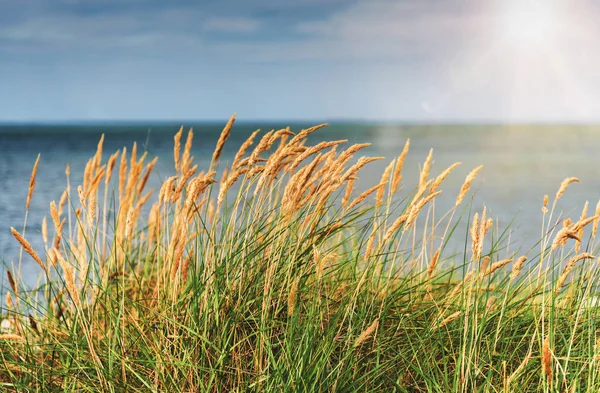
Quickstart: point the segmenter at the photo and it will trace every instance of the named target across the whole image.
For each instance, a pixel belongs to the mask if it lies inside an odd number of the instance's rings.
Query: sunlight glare
[[[519,47],[526,48],[532,48],[552,45],[558,38],[562,24],[561,15],[558,9],[556,1],[546,0],[503,0],[499,29],[501,34],[506,42]]]

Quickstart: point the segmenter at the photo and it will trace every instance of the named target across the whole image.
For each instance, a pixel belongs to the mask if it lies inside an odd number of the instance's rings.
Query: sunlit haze
[[[0,122],[126,120],[224,120],[235,110],[239,119],[332,119],[421,122],[591,122],[600,121],[600,3],[595,0],[342,0],[254,1],[226,0],[221,2],[114,0],[0,0]]]

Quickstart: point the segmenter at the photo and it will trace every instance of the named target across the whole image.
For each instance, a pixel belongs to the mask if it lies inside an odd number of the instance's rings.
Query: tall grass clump
[[[458,195],[442,195],[443,182],[459,166],[459,162],[434,175],[431,151],[420,170],[418,186],[412,191],[402,187],[403,166],[410,144],[388,165],[376,185],[366,190],[353,189],[363,167],[383,157],[361,156],[368,143],[349,145],[345,139],[309,145],[306,138],[325,124],[295,132],[288,129],[252,133],[226,167],[219,162],[234,122],[232,117],[223,130],[207,168],[198,168],[192,156],[193,132],[174,134],[174,176],[164,179],[159,190],[146,190],[157,159],[126,147],[104,159],[101,139],[96,152],[84,168],[83,184],[71,187],[68,168],[66,189],[58,201],[49,201],[49,221],[43,220],[41,234],[11,228],[25,255],[40,265],[40,287],[28,289],[19,278],[19,272],[8,269],[0,339],[0,384],[5,391],[210,392],[316,391],[449,392],[600,392],[600,342],[597,309],[597,233],[600,203],[592,214],[586,205],[579,218],[562,218],[556,204],[576,178],[563,181],[550,207],[547,195],[541,205],[541,241],[524,252],[509,251],[506,230],[500,229],[485,206],[474,206],[468,201],[469,187],[482,167],[471,169]],[[436,200],[445,196],[455,202],[449,212],[436,212]],[[45,250],[34,250],[27,238],[42,235]],[[450,251],[450,240],[464,242],[463,253]],[[35,165],[28,200],[35,186]],[[465,233],[458,224],[462,220],[469,228]]]

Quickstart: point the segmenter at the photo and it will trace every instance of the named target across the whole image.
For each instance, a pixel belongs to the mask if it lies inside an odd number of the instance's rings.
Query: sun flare
[[[548,0],[512,0],[502,2],[498,28],[505,42],[518,47],[526,48],[545,47],[553,45],[559,37],[563,19],[556,1]]]

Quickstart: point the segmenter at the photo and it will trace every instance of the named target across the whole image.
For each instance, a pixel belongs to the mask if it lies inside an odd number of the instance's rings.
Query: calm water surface
[[[541,204],[544,194],[554,195],[559,184],[566,177],[577,176],[582,182],[571,185],[558,207],[573,218],[577,218],[586,200],[590,200],[590,211],[594,209],[600,196],[600,126],[542,125],[523,126],[395,125],[334,124],[314,134],[308,142],[316,143],[322,140],[348,139],[350,143],[369,142],[373,145],[363,153],[367,155],[386,156],[387,161],[375,163],[363,171],[357,184],[364,189],[377,183],[383,169],[389,161],[400,153],[407,138],[411,139],[411,149],[405,165],[405,193],[412,190],[418,178],[418,171],[430,149],[434,149],[433,176],[458,160],[463,163],[447,180],[436,208],[440,213],[452,205],[468,171],[481,164],[485,165],[473,187],[476,191],[473,208],[480,210],[484,203],[498,220],[501,230],[511,223],[513,248],[530,249],[539,240],[541,228]],[[174,133],[180,128],[178,124],[140,124],[122,125],[34,125],[0,125],[0,260],[10,266],[19,260],[19,247],[10,232],[10,226],[22,229],[30,173],[37,154],[41,153],[36,187],[29,213],[26,236],[40,254],[44,250],[40,232],[42,217],[49,214],[49,202],[59,199],[66,185],[65,167],[68,162],[71,167],[73,191],[80,182],[85,163],[95,151],[100,135],[105,132],[104,158],[126,145],[129,151],[134,141],[151,156],[160,156],[150,187],[158,188],[161,179],[173,174],[172,150]],[[185,124],[193,127],[195,134],[193,152],[200,169],[206,168],[223,125],[217,124]],[[254,129],[268,130],[288,126],[284,123],[236,124],[221,161],[230,161],[241,143]],[[23,256],[23,278],[27,281],[35,280],[40,270],[28,256]],[[292,124],[293,132],[313,124]],[[460,235],[464,240],[464,227]]]

